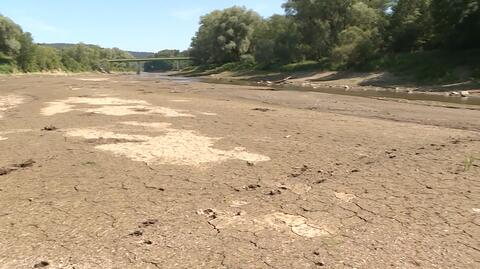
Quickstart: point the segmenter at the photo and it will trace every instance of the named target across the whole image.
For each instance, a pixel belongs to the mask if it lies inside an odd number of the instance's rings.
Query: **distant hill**
[[[59,49],[60,49],[68,48],[74,46],[77,44],[67,43],[42,43],[38,45],[40,45],[52,47]],[[144,52],[130,51],[126,51],[129,53],[134,57],[137,58],[146,58],[153,57],[155,53],[151,52]],[[96,46],[98,45],[89,44],[85,44],[83,45],[92,46]]]
[[[59,49],[62,49],[72,47],[78,44],[68,43],[39,43],[39,45],[51,47]],[[85,44],[83,45],[90,46],[95,46],[99,47],[97,45],[89,44]]]

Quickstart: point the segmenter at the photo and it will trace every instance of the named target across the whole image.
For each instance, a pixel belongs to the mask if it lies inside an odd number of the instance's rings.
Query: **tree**
[[[379,53],[383,47],[383,33],[385,32],[386,18],[385,9],[386,11],[386,1],[357,1],[349,7],[347,15],[348,19],[346,28],[339,33],[337,43],[333,49],[331,57],[332,63],[337,66],[346,66],[348,67],[361,65]]]
[[[254,35],[254,53],[256,61],[263,64],[280,63],[289,63],[302,60],[303,58],[303,50],[301,42],[301,36],[298,27],[291,17],[288,17],[280,15],[273,15],[272,17],[258,25]]]
[[[339,40],[339,34],[347,27],[348,19],[347,14],[354,0],[318,0],[314,1],[308,0],[288,0],[284,5],[287,15],[292,16],[298,25],[303,38],[303,42],[307,46],[308,52],[307,57],[311,59],[317,60],[321,58],[330,56],[332,50]]]
[[[431,6],[432,14],[434,21],[434,28],[437,35],[436,41],[438,42],[440,46],[461,49],[476,48],[480,48],[480,0],[433,0]]]
[[[199,29],[192,41],[191,46],[191,53],[198,63],[223,63],[235,61],[239,61],[242,55],[253,54],[253,49],[252,42],[254,30],[261,21],[261,17],[256,13],[243,7],[233,7],[218,11],[214,11],[202,17],[200,23]]]
[[[173,69],[173,65],[171,61],[151,61],[149,62],[145,62],[144,67],[144,71],[148,72],[161,71],[166,71],[171,70]],[[170,50],[166,49],[158,52],[154,54],[154,57],[160,58],[161,57],[176,57],[180,56],[180,51],[178,50]]]
[[[293,17],[299,28],[306,51],[307,58],[314,60],[318,60],[324,58],[331,58],[333,54],[343,62],[348,62],[348,54],[352,53],[357,54],[356,50],[365,51],[365,45],[381,48],[381,35],[383,34],[386,23],[386,10],[388,1],[382,0],[288,0],[284,5],[287,15]],[[354,42],[358,43],[358,50],[355,44],[351,44],[347,42]],[[372,53],[376,51],[375,49],[366,50]],[[338,57],[340,52],[345,55]],[[365,55],[367,59],[371,55]]]
[[[23,33],[20,27],[8,18],[0,15],[0,56],[14,58],[17,56],[21,48],[21,44],[19,40]]]
[[[37,71],[36,55],[37,51],[36,52],[37,46],[33,43],[33,39],[30,33],[24,33],[19,37],[20,49],[18,55],[16,59],[17,64],[20,69],[25,72],[32,72]]]
[[[53,71],[62,70],[64,67],[61,60],[61,57],[57,49],[49,47],[43,46],[37,46],[35,52],[35,61],[38,71]]]
[[[428,47],[433,37],[433,23],[430,10],[430,0],[398,0],[394,5],[392,9],[392,15],[390,21],[390,25],[389,29],[390,35],[389,39],[392,51],[414,51]]]
[[[347,67],[358,66],[364,63],[376,54],[378,50],[378,46],[375,32],[364,30],[356,26],[351,26],[340,33],[338,45],[333,50],[331,60],[334,65],[340,67],[345,66]]]

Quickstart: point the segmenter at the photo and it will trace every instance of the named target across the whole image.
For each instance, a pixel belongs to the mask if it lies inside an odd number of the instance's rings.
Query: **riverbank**
[[[455,97],[480,97],[480,86],[476,80],[468,80],[456,83],[440,84],[420,84],[403,77],[398,76],[388,72],[363,72],[341,71],[313,71],[291,72],[240,71],[234,72],[230,71],[216,72],[208,72],[186,72],[174,73],[174,75],[183,75],[227,82],[254,82],[259,85],[268,86],[288,85],[313,89],[324,88],[342,91],[346,90],[351,91],[386,91],[402,93],[414,93],[418,92],[432,94],[438,94]]]
[[[180,72],[181,75],[190,76],[197,76],[229,81],[252,81],[265,86],[283,84],[312,88],[322,88],[358,91],[366,90],[381,91],[404,92],[408,93],[421,92],[458,96],[480,96],[480,50],[456,51],[439,51],[434,51],[410,53],[398,53],[386,55],[371,60],[362,67],[358,67],[347,71],[337,69],[327,63],[308,61],[283,65],[264,67],[251,63],[228,63],[219,66],[213,65],[199,66]],[[360,72],[351,70],[374,70]]]
[[[90,74],[79,76],[47,76],[37,75],[2,78],[0,90],[0,204],[0,227],[4,227],[0,245],[11,246],[0,251],[1,268],[32,268],[40,262],[54,268],[121,268],[178,267],[232,268],[244,263],[253,268],[264,268],[266,263],[277,268],[317,268],[320,263],[327,268],[384,268],[386,263],[392,267],[476,268],[478,264],[476,245],[479,239],[478,215],[480,126],[478,110],[409,103],[307,91],[267,91],[265,86],[247,86],[205,83],[200,80],[168,79],[151,74],[126,76]]]

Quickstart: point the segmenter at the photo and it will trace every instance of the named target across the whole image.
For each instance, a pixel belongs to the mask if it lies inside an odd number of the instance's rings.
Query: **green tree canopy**
[[[242,55],[253,54],[253,34],[255,29],[261,22],[262,18],[256,13],[243,7],[233,7],[219,11],[214,11],[202,17],[200,23],[200,28],[192,40],[191,47],[191,55],[200,63],[223,63],[233,61],[239,61]]]
[[[5,17],[0,14],[0,57],[6,57],[13,58],[17,56],[20,52],[21,46],[20,40],[23,34],[21,27],[16,24],[11,20],[9,18]]]

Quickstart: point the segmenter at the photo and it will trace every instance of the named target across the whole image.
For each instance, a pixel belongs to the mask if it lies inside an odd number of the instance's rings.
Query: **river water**
[[[288,84],[282,85],[260,85],[253,81],[239,80],[216,79],[191,77],[170,76],[160,73],[142,73],[139,77],[149,79],[158,79],[174,81],[187,83],[194,82],[201,82],[215,84],[222,84],[248,86],[266,87],[280,91],[291,91],[314,92],[361,97],[370,98],[377,98],[400,99],[415,101],[431,101],[456,104],[471,105],[480,106],[480,97],[460,97],[448,96],[442,93],[434,94],[436,93],[416,92],[411,93],[405,92],[397,92],[393,90],[374,90],[370,89],[362,90],[351,90],[339,88],[317,88],[300,86]]]

